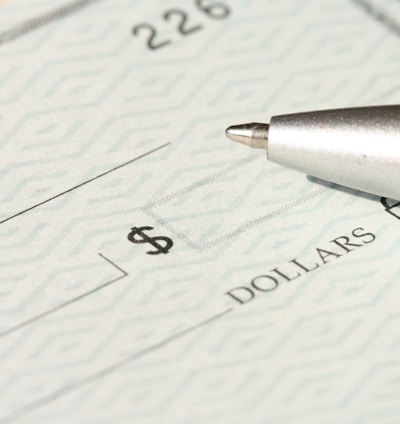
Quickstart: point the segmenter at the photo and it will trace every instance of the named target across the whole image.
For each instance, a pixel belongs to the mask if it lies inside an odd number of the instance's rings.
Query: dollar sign
[[[153,255],[157,255],[162,253],[166,255],[173,246],[173,242],[170,238],[166,237],[151,237],[147,236],[144,232],[145,231],[153,230],[153,227],[147,227],[137,228],[136,227],[132,228],[131,232],[128,236],[128,240],[133,243],[138,244],[149,243],[157,249],[156,251],[148,251],[147,254]],[[164,246],[159,243],[160,242],[166,243]],[[136,235],[140,238],[135,238]]]

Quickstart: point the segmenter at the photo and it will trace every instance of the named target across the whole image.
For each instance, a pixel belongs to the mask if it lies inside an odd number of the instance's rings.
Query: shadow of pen
[[[351,188],[334,183],[313,176],[307,175],[307,180],[312,183],[318,184],[325,187],[348,194],[362,198],[374,201],[381,201],[381,197],[376,195],[361,191]]]
[[[307,180],[313,183],[318,184],[322,186],[348,194],[376,202],[380,202],[386,212],[387,212],[394,217],[400,220],[400,201],[394,200],[357,190],[344,186],[327,181],[313,176],[307,175]]]

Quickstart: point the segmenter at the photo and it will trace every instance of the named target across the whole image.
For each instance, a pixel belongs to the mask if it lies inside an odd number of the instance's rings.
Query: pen
[[[230,126],[226,131],[227,138],[252,147],[266,150],[268,160],[310,175],[359,190],[400,201],[400,105],[366,107],[328,110],[273,116],[269,124],[254,123]]]

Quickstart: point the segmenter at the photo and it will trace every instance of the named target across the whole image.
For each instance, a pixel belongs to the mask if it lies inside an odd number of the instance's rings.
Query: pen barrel
[[[331,110],[278,116],[272,118],[270,125],[268,140],[268,159],[285,166],[326,180],[367,192],[394,199],[400,201],[400,105],[386,106]]]

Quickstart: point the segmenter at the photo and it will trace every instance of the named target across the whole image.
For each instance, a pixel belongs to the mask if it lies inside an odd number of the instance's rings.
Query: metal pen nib
[[[329,181],[359,190],[393,199],[400,200],[400,105],[389,105],[318,111],[272,116],[268,125],[255,123],[231,126],[226,131],[226,135],[231,139],[251,147],[264,149],[268,160],[295,170]]]
[[[254,148],[262,149],[266,150],[268,142],[268,137],[269,125],[261,123],[248,123],[250,124],[235,125],[230,127],[226,129],[226,136],[230,139],[248,146]]]

